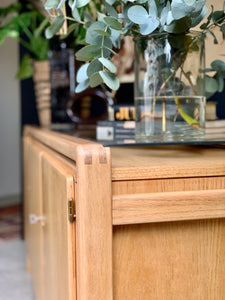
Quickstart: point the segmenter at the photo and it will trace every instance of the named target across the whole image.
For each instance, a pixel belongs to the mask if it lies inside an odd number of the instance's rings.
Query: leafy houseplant
[[[4,43],[4,42],[7,37],[15,39],[29,51],[29,54],[25,54],[22,59],[19,70],[17,74],[17,79],[25,79],[31,77],[33,74],[33,67],[32,58],[36,61],[44,61],[48,59],[49,41],[43,35],[44,30],[49,23],[49,18],[45,17],[30,4],[28,4],[24,7],[21,3],[17,2],[19,3],[9,5],[9,6],[4,8],[0,8],[0,45]]]
[[[206,34],[212,35],[214,43],[218,43],[213,30],[218,27],[224,40],[225,38],[225,3],[221,11],[214,11],[213,6],[207,18],[208,11],[204,0],[106,0],[94,2],[97,11],[95,19],[85,8],[93,4],[88,0],[68,0],[68,4],[71,9],[72,19],[81,24],[86,29],[85,46],[75,53],[77,60],[86,62],[79,70],[77,76],[77,92],[84,90],[89,86],[94,87],[105,84],[109,89],[115,90],[119,89],[119,81],[116,75],[116,68],[111,59],[113,55],[117,55],[115,49],[120,48],[122,39],[126,36],[131,36],[140,44],[155,35],[166,37],[163,47],[159,48],[155,53],[153,68],[147,67],[148,71],[145,75],[145,80],[151,78],[155,85],[148,81],[143,93],[144,103],[151,98],[151,103],[148,107],[150,119],[157,104],[161,98],[163,109],[162,115],[166,116],[166,107],[163,99],[169,96],[173,98],[176,108],[173,118],[176,122],[178,113],[190,128],[200,129],[204,128],[204,120],[200,122],[196,120],[199,111],[197,107],[191,114],[184,110],[180,95],[186,90],[186,86],[191,87],[192,93],[197,97],[197,83],[206,73],[206,95],[210,96],[216,92],[223,90],[225,75],[225,63],[219,60],[213,62],[210,69],[199,68],[200,76],[196,76],[196,81],[193,80],[192,70],[184,67],[190,53],[199,51],[199,41],[205,38]],[[56,33],[66,20],[71,18],[61,13],[46,31],[46,37],[51,37]],[[66,2],[59,0],[47,0],[45,6],[46,10],[54,8],[60,13],[61,6]],[[190,31],[200,25],[201,32],[190,38]],[[139,47],[143,57],[148,53],[146,50],[150,45],[148,40],[146,47]],[[163,59],[169,58],[170,64],[161,63]],[[163,73],[163,80],[159,83],[159,73]],[[175,92],[171,87],[175,82],[177,88]],[[137,87],[144,86],[143,79]],[[151,126],[152,121],[143,122]],[[162,131],[166,131],[166,127],[162,125]],[[154,68],[159,72],[154,73]]]
[[[172,35],[181,34],[185,34],[202,22],[206,18],[205,22],[201,26],[201,34],[205,37],[206,33],[211,34],[216,44],[217,41],[213,31],[215,27],[219,28],[222,34],[223,40],[225,37],[225,4],[221,11],[214,11],[212,6],[212,11],[206,19],[208,10],[205,4],[205,0],[133,0],[129,1],[125,0],[101,0],[97,1],[83,0],[46,0],[45,7],[47,11],[54,8],[61,14],[54,19],[53,25],[46,30],[46,36],[51,37],[56,33],[63,24],[68,19],[81,24],[86,29],[85,44],[87,45],[76,53],[77,60],[89,62],[83,66],[78,75],[78,84],[77,91],[83,90],[89,86],[94,87],[103,83],[107,85],[110,89],[118,89],[119,83],[115,74],[116,69],[111,60],[111,56],[116,55],[114,48],[120,48],[121,41],[126,35],[135,36],[146,36],[155,33],[167,33]],[[224,75],[225,65],[222,61],[217,61],[212,64],[212,68],[206,71],[216,71],[217,73],[211,81],[208,77],[207,87],[210,85],[209,93],[215,92],[218,87],[221,91]],[[72,18],[65,15],[61,12],[61,7],[66,1],[71,9]],[[88,12],[88,8],[93,6],[96,13],[96,19]],[[73,25],[67,29],[70,31]]]

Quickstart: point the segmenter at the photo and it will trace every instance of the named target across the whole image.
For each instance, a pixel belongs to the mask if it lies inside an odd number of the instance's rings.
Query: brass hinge
[[[68,200],[68,218],[70,222],[72,222],[76,219],[75,208],[74,202],[72,198],[71,198],[69,199]]]

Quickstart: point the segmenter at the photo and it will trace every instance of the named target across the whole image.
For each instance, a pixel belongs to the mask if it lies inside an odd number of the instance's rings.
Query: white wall
[[[0,198],[7,196],[16,195],[21,193],[21,173],[20,160],[21,156],[20,149],[20,96],[19,81],[15,77],[18,67],[19,56],[18,43],[13,40],[7,39],[3,45],[0,45]],[[1,0],[1,7],[14,1]]]

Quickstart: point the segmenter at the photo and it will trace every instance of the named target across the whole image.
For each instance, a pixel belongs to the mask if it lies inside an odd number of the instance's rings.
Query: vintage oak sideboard
[[[31,273],[37,300],[204,300],[225,300],[225,149],[221,147],[187,146],[152,146],[104,147],[100,144],[26,125],[23,136],[24,207],[25,235],[27,255],[27,266]]]

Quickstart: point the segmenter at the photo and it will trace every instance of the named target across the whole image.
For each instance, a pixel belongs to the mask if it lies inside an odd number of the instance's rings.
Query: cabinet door
[[[75,185],[74,181],[75,167],[65,159],[63,159],[55,153],[48,152],[43,155],[42,164],[43,200],[43,209],[45,221],[44,230],[44,260],[45,300],[75,300],[76,296],[75,271],[75,222],[70,222],[68,218],[68,200],[72,198],[74,202],[75,190],[74,192]]]
[[[23,179],[24,185],[23,189],[24,203],[24,219],[25,239],[27,258],[28,267],[31,271],[32,275],[33,284],[37,300],[43,300],[43,234],[43,229],[41,225],[42,209],[42,180],[41,176],[42,172],[41,159],[43,152],[43,150],[40,145],[30,138],[26,136],[23,140]]]

